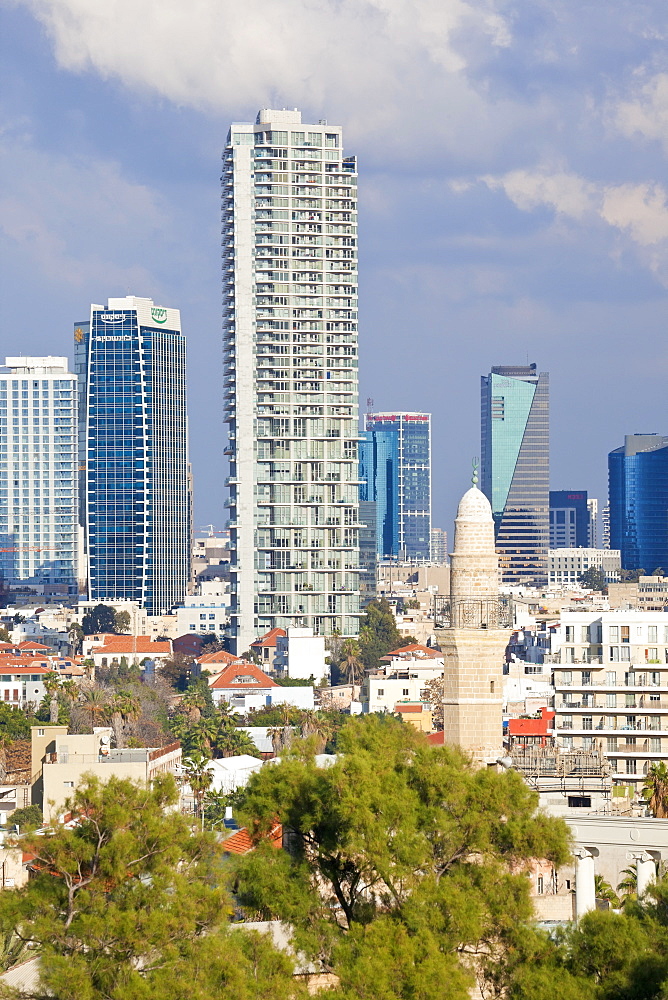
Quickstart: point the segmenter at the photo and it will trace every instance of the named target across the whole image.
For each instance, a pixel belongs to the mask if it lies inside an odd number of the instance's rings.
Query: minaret
[[[444,657],[444,742],[457,745],[479,764],[495,764],[503,755],[502,726],[502,692],[504,656],[510,633],[505,621],[499,597],[499,570],[494,537],[494,524],[490,502],[475,485],[461,498],[455,524],[454,551],[451,555],[450,626],[436,630],[436,638]]]

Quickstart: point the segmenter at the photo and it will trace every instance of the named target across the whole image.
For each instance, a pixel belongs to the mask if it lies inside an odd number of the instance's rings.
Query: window
[[[648,643],[654,643],[658,642],[658,628],[655,624],[654,626],[650,625],[648,628]]]
[[[572,671],[562,671],[562,684],[565,686],[570,686],[572,683]]]
[[[619,642],[619,626],[609,626],[609,643],[615,643]]]
[[[402,696],[406,697],[409,696],[409,689],[402,689]]]
[[[384,689],[380,688],[378,689],[377,690],[377,696],[379,697],[383,697],[384,695]]]
[[[626,773],[634,776],[637,772],[637,761],[634,759],[626,759]]]
[[[563,748],[568,750],[573,748],[573,737],[569,736],[564,736],[561,741]]]
[[[568,808],[591,808],[591,796],[568,796]]]
[[[45,731],[43,728],[39,728],[41,729],[38,729],[37,735],[42,737],[45,735]]]
[[[609,649],[609,658],[611,662],[616,662],[620,660],[619,653],[619,647],[615,646],[611,646]]]
[[[612,686],[612,687],[616,686],[616,671],[608,671],[606,674],[606,686]]]
[[[620,650],[620,655],[621,661],[626,662],[630,662],[630,647],[626,646],[622,646]]]
[[[587,670],[588,671],[582,671],[582,686],[591,686],[592,680],[591,671]]]
[[[74,788],[74,781],[64,781],[63,783],[64,787],[69,788]]]
[[[575,626],[567,625],[565,628],[565,642],[575,642]]]
[[[657,753],[661,753],[661,739],[659,738],[653,737],[649,739],[649,746],[650,752]]]
[[[606,743],[608,752],[617,752],[618,742],[617,737],[608,737]]]
[[[593,726],[593,716],[582,716],[582,726],[583,730],[592,730]]]
[[[540,874],[537,878],[537,894],[544,894],[544,877]]]
[[[607,693],[606,696],[606,708],[617,708],[617,697],[615,693]]]
[[[621,626],[621,643],[629,643],[630,639],[630,626]]]
[[[494,693],[495,691],[495,682],[496,681],[492,680],[490,682],[490,693]]]

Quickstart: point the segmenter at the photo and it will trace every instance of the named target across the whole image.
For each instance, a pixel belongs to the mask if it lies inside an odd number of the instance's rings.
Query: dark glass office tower
[[[625,436],[625,445],[614,450],[608,455],[610,547],[621,551],[621,567],[629,570],[644,569],[648,575],[659,567],[668,573],[668,437],[653,434]]]
[[[549,542],[549,377],[547,373],[538,373],[535,364],[528,366],[497,366],[481,379],[481,487],[491,504],[495,522],[496,542],[504,584],[543,586],[547,581],[547,557]]]
[[[430,413],[377,413],[367,415],[360,456],[361,501],[375,501],[377,510],[376,531],[379,558],[397,558],[408,561],[426,562],[430,560],[431,509],[430,432]]]
[[[107,307],[92,305],[90,321],[75,327],[75,364],[79,385],[79,427],[80,471],[84,497],[81,513],[85,531],[89,599],[102,602],[136,601],[151,615],[166,613],[184,598],[188,584],[190,523],[188,480],[185,345],[178,310],[154,306],[152,300],[130,297],[109,300]]]
[[[590,512],[587,491],[563,491],[550,491],[549,498],[550,548],[590,547]]]

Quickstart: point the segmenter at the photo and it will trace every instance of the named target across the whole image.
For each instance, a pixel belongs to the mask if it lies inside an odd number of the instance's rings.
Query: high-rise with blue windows
[[[5,372],[0,372],[0,585],[5,592],[23,590],[41,595],[64,596],[77,594],[77,417],[76,376],[69,371],[66,357],[7,357]]]
[[[547,373],[538,373],[535,364],[524,366],[497,366],[481,379],[481,487],[491,504],[495,525],[496,544],[503,583],[511,585],[544,585],[548,576],[549,519],[549,378]]]
[[[75,325],[75,366],[79,381],[79,448],[82,491],[81,517],[85,532],[89,600],[101,602],[135,601],[151,615],[164,614],[183,600],[189,580],[189,509],[186,392],[186,349],[178,310],[154,305],[151,299],[131,297],[109,299],[106,307],[93,304],[89,321]]]
[[[609,485],[609,518],[610,548],[620,549],[622,568],[629,570],[644,569],[648,575],[659,568],[668,574],[668,437],[655,434],[637,434],[625,436],[625,444],[608,455]]]
[[[430,413],[367,413],[360,451],[360,500],[376,502],[376,533],[379,558],[421,562],[430,561],[431,511],[431,458]]]

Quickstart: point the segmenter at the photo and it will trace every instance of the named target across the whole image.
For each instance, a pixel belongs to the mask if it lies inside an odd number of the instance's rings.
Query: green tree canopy
[[[82,627],[85,635],[89,635],[97,633],[112,633],[116,631],[116,614],[112,607],[102,604],[98,604],[84,615],[82,621]]]
[[[68,804],[78,822],[71,830],[54,823],[49,836],[27,835],[20,845],[34,855],[35,875],[24,889],[0,894],[0,933],[16,931],[37,949],[40,956],[41,986],[31,997],[52,996],[64,1000],[208,1000],[222,996],[242,1000],[286,1000],[303,995],[292,979],[292,964],[287,956],[276,953],[266,937],[229,929],[230,902],[220,885],[221,853],[211,836],[193,834],[185,818],[172,810],[178,797],[172,777],[159,775],[150,791],[113,777],[104,786],[92,777],[78,790]]]
[[[131,626],[131,614],[126,610],[115,612],[114,619],[115,631],[123,633],[129,631]]]
[[[589,568],[580,576],[579,581],[584,587],[594,591],[603,591],[607,590],[607,581],[605,573],[602,568],[593,566]]]
[[[365,669],[377,669],[381,664],[381,658],[394,649],[400,648],[411,642],[415,642],[415,638],[402,636],[397,629],[395,618],[388,601],[384,598],[380,598],[369,603],[366,608],[366,614],[361,621],[359,643],[359,651],[354,651],[355,658],[359,657]]]
[[[531,858],[545,858],[561,864],[568,856],[567,829],[563,821],[536,813],[537,796],[517,774],[474,768],[454,749],[431,746],[422,735],[392,718],[370,717],[349,720],[338,736],[340,756],[331,767],[318,767],[311,753],[294,751],[275,766],[264,768],[252,778],[243,797],[242,812],[248,829],[260,835],[278,819],[289,832],[290,853],[273,851],[263,844],[238,862],[238,900],[258,918],[279,917],[295,926],[299,944],[333,965],[341,964],[346,997],[432,997],[433,984],[444,974],[452,984],[451,998],[467,997],[467,972],[459,957],[464,949],[487,951],[505,939],[519,922],[530,918],[529,882],[521,867]],[[397,992],[364,992],[363,982],[371,970],[388,963],[381,982],[391,982],[390,969],[406,968]],[[377,951],[383,939],[393,955]]]

